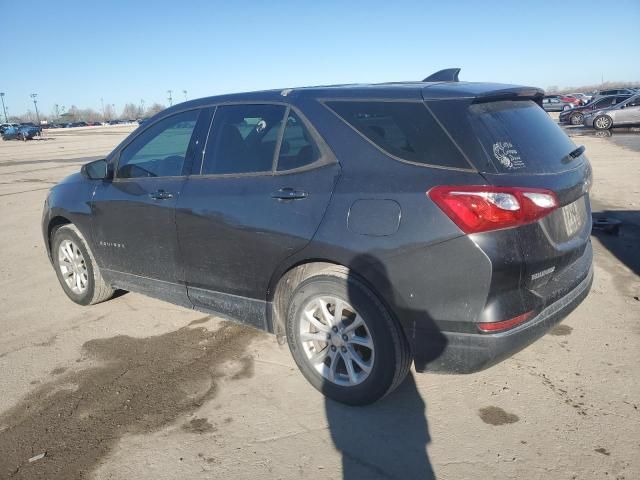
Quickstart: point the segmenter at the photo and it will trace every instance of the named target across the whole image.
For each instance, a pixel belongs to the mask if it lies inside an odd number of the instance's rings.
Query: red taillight
[[[534,311],[530,311],[518,316],[508,320],[496,322],[488,322],[478,323],[478,328],[481,332],[494,333],[505,330],[510,329],[528,320],[532,315]]]
[[[555,193],[549,190],[513,187],[472,186],[439,186],[431,189],[427,194],[465,233],[476,233],[499,229],[509,228],[533,222],[545,216],[558,207],[558,203]]]

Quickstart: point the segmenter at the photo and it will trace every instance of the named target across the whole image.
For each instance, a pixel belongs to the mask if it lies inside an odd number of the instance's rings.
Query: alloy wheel
[[[341,386],[353,386],[362,383],[371,373],[375,359],[375,351],[373,339],[365,320],[347,301],[331,296],[314,297],[301,310],[301,318],[299,322],[299,337],[307,360],[314,370],[328,381]]]
[[[86,263],[82,253],[77,244],[68,239],[61,242],[58,251],[58,264],[63,278],[66,284],[71,291],[76,294],[82,294],[87,290],[88,284],[88,272]]]
[[[595,122],[596,127],[600,129],[606,129],[610,128],[612,122],[610,118],[605,116],[601,117],[599,117]]]

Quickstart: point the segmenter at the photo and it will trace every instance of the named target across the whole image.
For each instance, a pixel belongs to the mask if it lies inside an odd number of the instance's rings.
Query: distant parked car
[[[14,139],[26,141],[27,140],[32,139],[36,136],[40,135],[41,129],[37,127],[26,125],[21,126],[17,127],[12,126],[5,129],[2,133],[2,140],[10,140]]]
[[[550,112],[559,112],[567,110],[575,107],[574,103],[567,101],[563,101],[560,96],[556,95],[549,96],[545,96],[542,100],[542,106],[545,111]]]
[[[592,97],[590,95],[583,93],[578,93],[571,93],[567,94],[567,96],[575,98],[579,100],[584,105],[590,102]]]
[[[617,95],[634,95],[639,92],[632,88],[618,88],[614,89],[603,90],[597,91],[593,97],[591,101],[596,100],[604,96]]]
[[[612,96],[603,97],[590,103],[564,111],[560,113],[559,121],[564,124],[568,123],[572,125],[582,125],[584,119],[584,115],[592,112],[595,110],[601,110],[613,106],[630,98],[630,95],[610,95]]]
[[[559,95],[560,99],[564,102],[570,103],[574,106],[578,106],[582,104],[581,100],[576,97],[569,95]]]
[[[4,132],[7,129],[13,127],[17,128],[21,125],[13,123],[12,123],[4,123],[0,124],[0,133]]]
[[[597,130],[606,130],[617,127],[640,126],[640,94],[636,94],[625,101],[605,109],[597,110],[589,114],[584,116],[583,125],[594,128]]]

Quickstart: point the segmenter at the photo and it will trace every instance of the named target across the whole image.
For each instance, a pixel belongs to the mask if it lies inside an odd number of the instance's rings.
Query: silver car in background
[[[636,94],[625,101],[605,109],[598,110],[584,116],[583,125],[588,127],[592,127],[598,130],[607,130],[614,127],[635,126],[640,126],[640,94]]]

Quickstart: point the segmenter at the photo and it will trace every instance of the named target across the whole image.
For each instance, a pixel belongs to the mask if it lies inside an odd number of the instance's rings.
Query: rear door
[[[562,281],[572,285],[576,278],[570,271],[581,268],[577,263],[590,255],[583,256],[588,247],[591,223],[588,193],[591,182],[591,169],[588,161],[562,129],[532,101],[517,99],[474,103],[467,100],[458,100],[427,103],[488,182],[493,185],[538,188],[553,190],[561,207],[537,222],[517,228],[516,233],[525,263],[522,279],[525,286],[535,290],[543,287],[552,279],[557,279],[553,296],[563,293]]]
[[[178,204],[176,220],[189,297],[194,304],[215,310],[262,328],[266,326],[264,303],[272,274],[283,260],[304,247],[312,238],[326,210],[339,170],[330,152],[308,122],[297,112],[284,105],[268,104],[219,105],[215,112],[202,164],[186,182]]]

